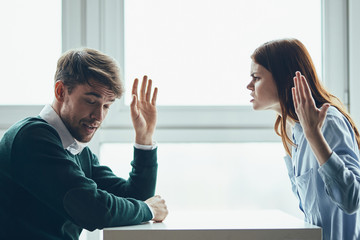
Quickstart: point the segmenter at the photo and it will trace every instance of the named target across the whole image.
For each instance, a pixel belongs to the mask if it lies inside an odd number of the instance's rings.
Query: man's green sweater
[[[59,135],[53,127],[40,118],[27,118],[13,125],[5,134],[0,142],[0,239],[62,239],[78,239],[82,229],[92,230],[124,225],[138,224],[150,220],[152,216],[150,209],[143,201],[153,196],[155,190],[157,167],[157,159],[156,150],[145,151],[134,148],[134,158],[131,164],[133,168],[127,181],[114,175],[108,167],[99,165],[98,158],[86,147],[79,155],[73,155],[64,149]]]

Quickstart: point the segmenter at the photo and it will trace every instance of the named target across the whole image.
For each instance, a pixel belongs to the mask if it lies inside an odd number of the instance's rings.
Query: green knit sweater
[[[99,165],[98,158],[86,147],[79,155],[73,155],[63,148],[60,137],[54,128],[40,118],[27,118],[13,125],[4,135],[0,142],[0,239],[62,239],[78,239],[82,229],[92,230],[124,225],[138,224],[150,220],[152,216],[150,209],[143,201],[153,196],[155,189],[157,169],[157,157],[156,150],[146,151],[134,148],[134,159],[131,163],[133,168],[129,175],[129,180],[125,180],[114,175],[108,167]]]

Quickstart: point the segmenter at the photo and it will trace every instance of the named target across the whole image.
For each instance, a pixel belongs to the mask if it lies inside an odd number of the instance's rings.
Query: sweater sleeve
[[[132,169],[127,180],[117,177],[108,167],[100,165],[97,158],[93,153],[92,178],[101,190],[103,189],[119,197],[130,197],[144,201],[154,195],[155,191],[157,174],[157,149],[151,150],[141,150],[134,147],[134,158],[131,163]]]
[[[333,151],[327,162],[320,167],[318,171],[325,184],[327,193],[332,200],[346,213],[350,214],[358,210],[360,206],[360,167],[357,142],[356,142],[352,128],[345,120],[337,118],[330,118],[325,124],[323,129],[324,135],[329,145]]]
[[[86,177],[79,164],[77,164],[72,155],[63,149],[60,138],[55,129],[45,123],[29,123],[22,128],[18,133],[14,141],[12,149],[12,174],[14,179],[25,189],[40,201],[65,218],[90,231],[107,227],[136,224],[150,220],[152,215],[150,210],[144,202],[130,198],[122,198],[103,190],[99,189],[96,183],[91,179]]]

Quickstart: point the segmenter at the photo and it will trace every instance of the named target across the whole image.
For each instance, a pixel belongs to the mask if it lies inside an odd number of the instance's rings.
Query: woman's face
[[[271,109],[281,114],[281,109],[277,90],[276,85],[271,73],[267,69],[253,61],[252,60],[251,69],[251,75],[252,79],[247,86],[247,89],[250,89],[252,98],[250,102],[253,104],[253,110],[264,110]]]

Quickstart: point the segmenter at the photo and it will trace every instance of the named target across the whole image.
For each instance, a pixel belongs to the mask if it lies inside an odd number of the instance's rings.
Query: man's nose
[[[102,122],[104,118],[104,111],[102,107],[98,107],[94,109],[91,115],[91,119],[92,118],[98,121]]]

